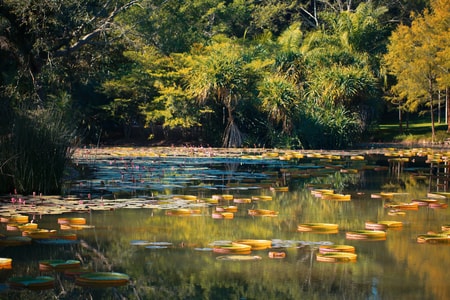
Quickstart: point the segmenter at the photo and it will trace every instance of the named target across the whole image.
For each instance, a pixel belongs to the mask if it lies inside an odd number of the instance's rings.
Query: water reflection
[[[82,299],[116,299],[122,297],[133,299],[397,299],[449,299],[450,287],[445,281],[449,265],[447,245],[417,244],[416,235],[430,231],[440,231],[441,225],[450,223],[448,210],[421,207],[416,211],[408,211],[403,215],[390,215],[386,203],[405,202],[426,197],[429,184],[428,180],[417,180],[404,164],[393,173],[387,168],[376,168],[381,158],[355,162],[347,158],[341,161],[318,158],[293,159],[288,161],[273,159],[158,157],[98,157],[79,161],[79,166],[88,171],[85,178],[70,182],[66,193],[86,199],[89,194],[93,201],[120,201],[131,198],[136,203],[153,203],[155,207],[147,208],[131,205],[112,210],[92,210],[85,214],[65,213],[64,217],[84,217],[92,228],[72,231],[78,235],[79,243],[64,245],[47,245],[35,243],[29,246],[8,247],[2,248],[2,257],[13,257],[13,270],[0,270],[2,282],[13,276],[40,274],[37,262],[44,259],[79,259],[84,267],[90,270],[124,272],[132,278],[130,284],[124,287],[100,289],[87,289],[76,286],[72,280],[60,273],[56,289],[40,293],[41,298]],[[274,241],[287,256],[282,259],[269,258],[269,249],[252,251],[251,255],[261,256],[258,261],[222,261],[215,259],[220,255],[208,250],[214,241],[234,241],[241,239],[266,239]],[[375,241],[346,239],[346,231],[364,229],[366,221],[375,221],[395,220],[404,222],[400,230],[387,229],[387,240]],[[350,263],[323,263],[316,260],[319,245],[325,243],[353,245],[358,261]],[[297,232],[298,224],[317,222],[340,224],[338,233]],[[317,198],[311,192],[312,187],[331,188],[337,193],[351,194],[351,201],[342,202]],[[272,196],[272,200],[247,203],[235,203],[231,200],[222,200],[217,204],[206,203],[212,196],[226,194],[238,198],[250,198],[254,196]],[[239,208],[232,219],[213,219],[212,215],[218,205],[235,205]],[[167,210],[175,207],[195,205],[198,214],[186,216],[167,215]],[[58,228],[58,215],[44,215],[36,220],[41,228]],[[265,217],[248,215],[249,209],[264,209],[278,211],[278,217]],[[37,295],[29,291],[5,291],[6,298],[13,299]],[[132,241],[167,242],[167,247],[146,247]],[[195,195],[195,202],[174,201],[174,196]],[[383,192],[396,194],[373,199],[372,194]],[[279,192],[269,187],[288,186],[288,192]]]

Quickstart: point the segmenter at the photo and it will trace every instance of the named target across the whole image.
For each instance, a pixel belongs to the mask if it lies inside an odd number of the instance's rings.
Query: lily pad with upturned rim
[[[353,253],[347,252],[328,252],[326,253],[317,253],[316,256],[316,260],[322,262],[329,262],[333,263],[342,262],[356,262],[357,258],[357,255]]]
[[[126,274],[122,273],[110,272],[93,272],[89,273],[81,274],[78,278],[77,276],[75,283],[80,286],[89,287],[110,287],[123,286],[129,283],[130,277]]]
[[[75,269],[80,267],[81,262],[78,260],[43,260],[39,261],[39,270],[42,271],[64,271],[67,269]]]
[[[24,277],[14,277],[9,279],[8,281],[8,285],[12,288],[18,289],[22,289],[26,288],[32,290],[39,290],[50,289],[54,288],[55,283],[55,279],[53,277],[49,276],[38,276],[36,277],[26,276]]]
[[[220,256],[216,257],[217,260],[232,261],[255,261],[263,259],[259,256],[240,255],[226,255],[224,256]]]

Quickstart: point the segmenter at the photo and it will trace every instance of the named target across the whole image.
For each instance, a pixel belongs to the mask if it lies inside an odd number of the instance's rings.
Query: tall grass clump
[[[34,192],[48,194],[60,194],[65,169],[72,155],[72,142],[74,138],[73,132],[66,123],[62,113],[57,110],[47,109],[40,109],[30,112],[16,113],[12,119],[10,130],[10,134],[3,136],[0,141],[1,166],[0,173],[1,179],[4,180],[0,188],[7,192],[11,192],[13,188],[18,192],[28,194]]]
[[[357,114],[349,111],[344,106],[338,106],[331,108],[326,108],[319,106],[312,106],[314,108],[307,112],[304,117],[300,122],[299,129],[299,135],[302,142],[307,148],[316,149],[343,149],[351,147],[360,140],[363,131],[362,126]]]

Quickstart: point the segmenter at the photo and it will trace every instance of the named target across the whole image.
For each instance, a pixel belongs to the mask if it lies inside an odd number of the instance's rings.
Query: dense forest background
[[[56,0],[52,1],[0,0],[0,168],[1,190],[16,188],[22,191],[58,191],[71,146],[82,143],[96,145],[130,140],[148,143],[185,141],[205,146],[239,147],[336,148],[350,147],[362,140],[369,140],[380,119],[393,109],[403,112],[429,111],[434,135],[434,115],[442,110],[441,101],[448,100],[450,43],[450,0],[394,0],[390,1],[324,0],[277,1],[273,0],[189,0]]]

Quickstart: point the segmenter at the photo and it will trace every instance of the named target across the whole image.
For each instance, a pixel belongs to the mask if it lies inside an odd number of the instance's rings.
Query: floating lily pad
[[[81,242],[78,240],[72,240],[62,239],[53,238],[49,239],[38,239],[34,241],[39,244],[52,245],[64,245],[77,244]]]
[[[331,233],[337,233],[338,231],[338,224],[326,223],[305,223],[297,226],[297,230],[301,232]]]
[[[325,253],[317,253],[316,256],[316,260],[322,262],[329,262],[333,263],[342,262],[356,262],[357,258],[357,254],[346,252],[329,252]]]
[[[12,267],[12,259],[10,258],[0,258],[0,269],[11,269]]]
[[[169,246],[155,245],[149,245],[144,247],[147,249],[167,249],[168,247]]]
[[[79,260],[43,260],[39,261],[39,270],[42,271],[63,271],[68,269],[72,269],[79,268],[81,263]]]
[[[146,246],[150,245],[150,242],[145,240],[132,240],[130,243],[131,245],[136,246]]]
[[[217,260],[232,261],[255,261],[260,260],[263,258],[259,256],[237,255],[226,255],[224,256],[220,256],[216,257]]]
[[[81,275],[77,277],[75,283],[80,286],[86,287],[90,287],[101,288],[108,287],[123,286],[128,284],[130,279],[127,274],[111,272],[92,272],[90,273],[81,274]]]
[[[356,231],[351,231],[346,233],[346,237],[347,239],[356,240],[385,240],[386,238],[386,233],[385,231],[373,230],[358,230]]]
[[[8,279],[8,283],[11,288],[20,289],[41,290],[50,289],[54,288],[55,284],[55,280],[53,277],[47,276],[38,276],[36,277],[26,276],[24,277],[15,277]]]
[[[339,252],[346,252],[353,253],[355,252],[355,248],[354,246],[346,245],[320,245],[319,247],[319,251],[320,253]]]
[[[204,247],[202,248],[196,247],[198,248],[194,248],[194,250],[199,251],[209,252],[213,251],[213,248]]]

